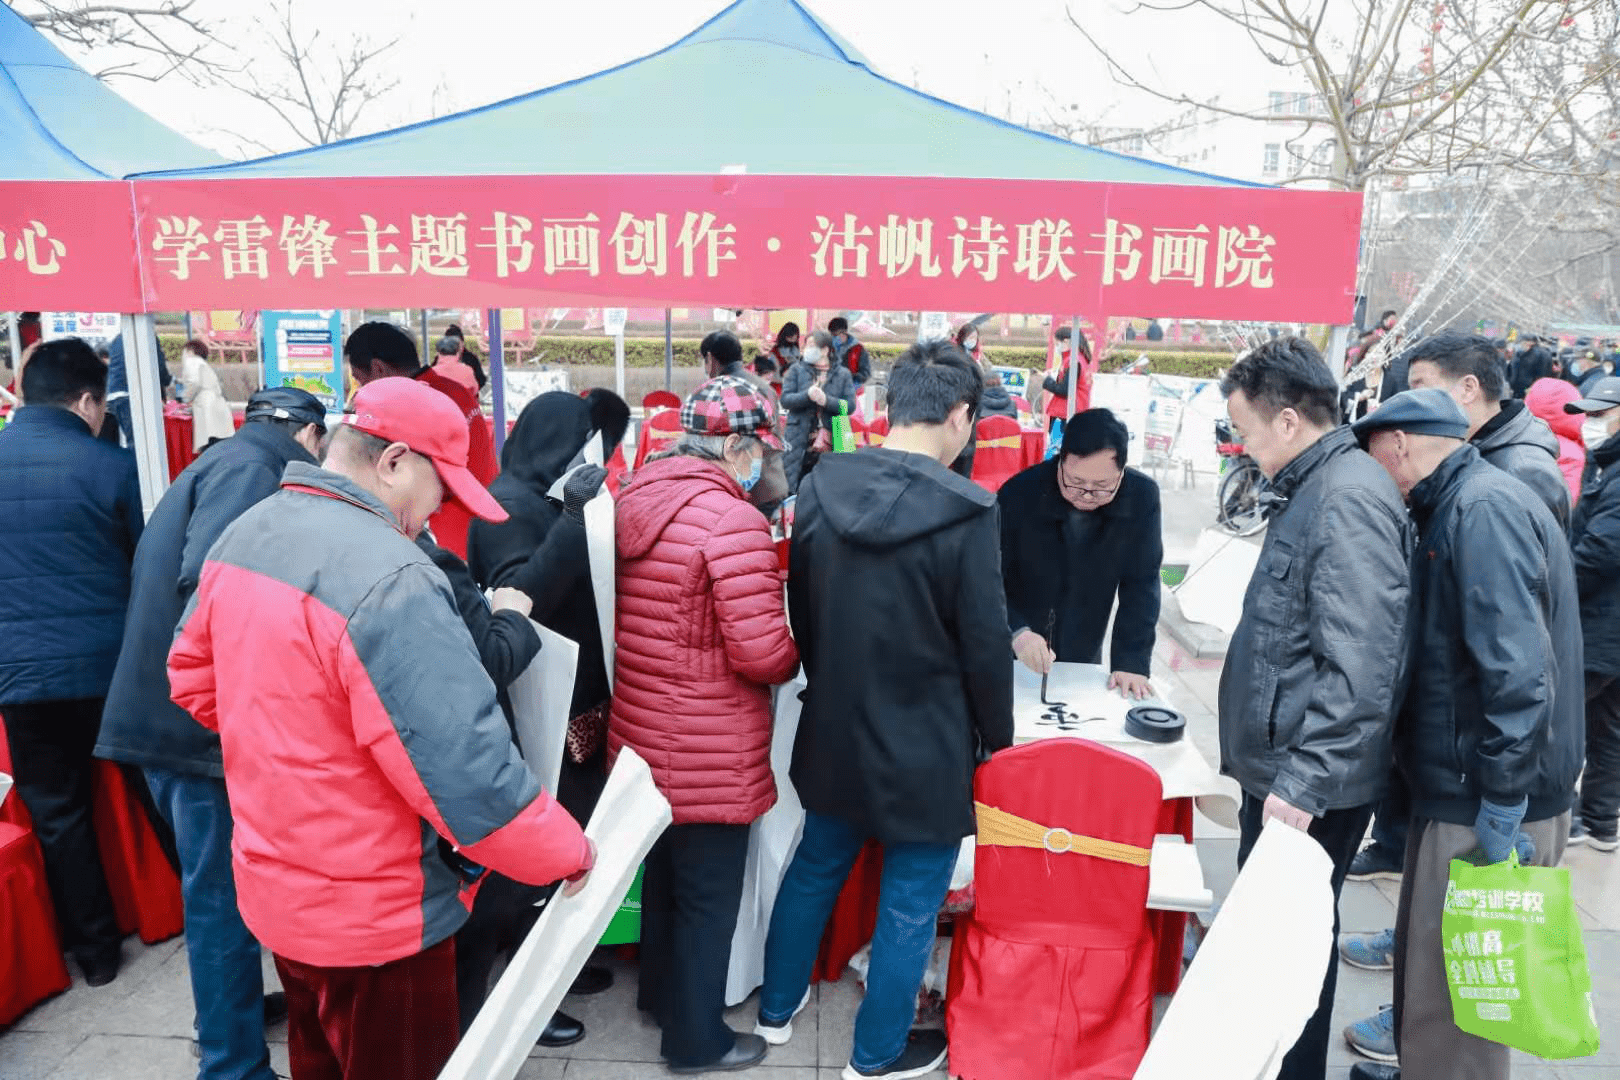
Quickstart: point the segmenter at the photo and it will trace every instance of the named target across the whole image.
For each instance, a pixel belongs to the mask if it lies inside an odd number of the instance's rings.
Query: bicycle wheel
[[[1220,482],[1217,495],[1217,522],[1223,529],[1237,536],[1248,536],[1260,531],[1266,525],[1266,517],[1260,502],[1260,495],[1264,487],[1264,479],[1259,467],[1252,459],[1245,458],[1233,463]]]

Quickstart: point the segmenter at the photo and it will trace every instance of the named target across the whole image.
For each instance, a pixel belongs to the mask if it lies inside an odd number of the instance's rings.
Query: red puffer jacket
[[[637,471],[616,502],[617,578],[618,599],[614,693],[609,732],[609,755],[628,745],[646,760],[673,809],[675,823],[749,824],[772,806],[776,796],[769,758],[772,724],[770,686],[789,680],[798,666],[798,655],[787,624],[782,576],[768,526],[734,479],[719,464],[677,455],[656,461]]]

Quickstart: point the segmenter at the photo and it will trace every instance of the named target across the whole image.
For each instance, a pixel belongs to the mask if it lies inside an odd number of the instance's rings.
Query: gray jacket
[[[1271,793],[1314,815],[1371,804],[1383,794],[1389,780],[1396,686],[1401,675],[1413,532],[1399,493],[1384,469],[1357,447],[1350,429],[1340,426],[1281,470],[1271,485],[1271,496],[1283,505],[1273,517],[1245,598],[1241,621],[1229,646],[1218,695],[1222,772],[1235,777],[1248,795],[1262,799]]]
[[[827,405],[818,407],[808,396],[809,389],[815,384],[815,369],[808,363],[794,364],[785,377],[781,399],[782,409],[786,416],[785,440],[789,446],[783,458],[789,490],[797,492],[806,453],[818,427],[828,427],[832,417],[838,415],[841,400],[851,415],[855,410],[855,384],[847,368],[836,365],[830,367],[823,389],[827,396]]]
[[[1571,515],[1570,489],[1558,464],[1560,450],[1557,438],[1545,422],[1532,414],[1521,400],[1503,401],[1501,414],[1478,432],[1472,441],[1485,461],[1519,479],[1529,487],[1551,511],[1561,527],[1568,532]]]

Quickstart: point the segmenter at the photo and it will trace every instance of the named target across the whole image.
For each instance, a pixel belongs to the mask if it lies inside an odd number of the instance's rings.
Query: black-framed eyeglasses
[[[1061,462],[1057,470],[1060,487],[1073,497],[1098,502],[1106,501],[1112,498],[1122,485],[1124,472],[1122,468],[1116,480],[1107,485],[1092,485],[1077,483],[1069,478]]]

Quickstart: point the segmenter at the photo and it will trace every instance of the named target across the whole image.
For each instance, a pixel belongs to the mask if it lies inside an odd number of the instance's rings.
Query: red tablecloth
[[[817,982],[840,980],[852,957],[873,938],[881,879],[881,848],[873,841],[860,854],[838,899],[824,935],[813,977]],[[1188,917],[1185,913],[1156,911],[1149,914],[1155,937],[1155,993],[1172,993],[1178,988],[1182,970],[1183,942]],[[1193,800],[1189,799],[1165,800],[1158,827],[1161,834],[1179,834],[1192,843]]]
[[[186,466],[196,459],[197,455],[193,449],[194,431],[192,419],[189,411],[174,403],[165,405],[164,418],[164,429],[169,469],[169,476],[171,483]],[[232,412],[235,425],[239,429],[244,421],[244,410],[233,408]]]
[[[1046,433],[1039,429],[1032,430],[1024,429],[1021,433],[1021,440],[1020,447],[1023,467],[1027,468],[1039,463],[1044,459],[1046,444]]]

